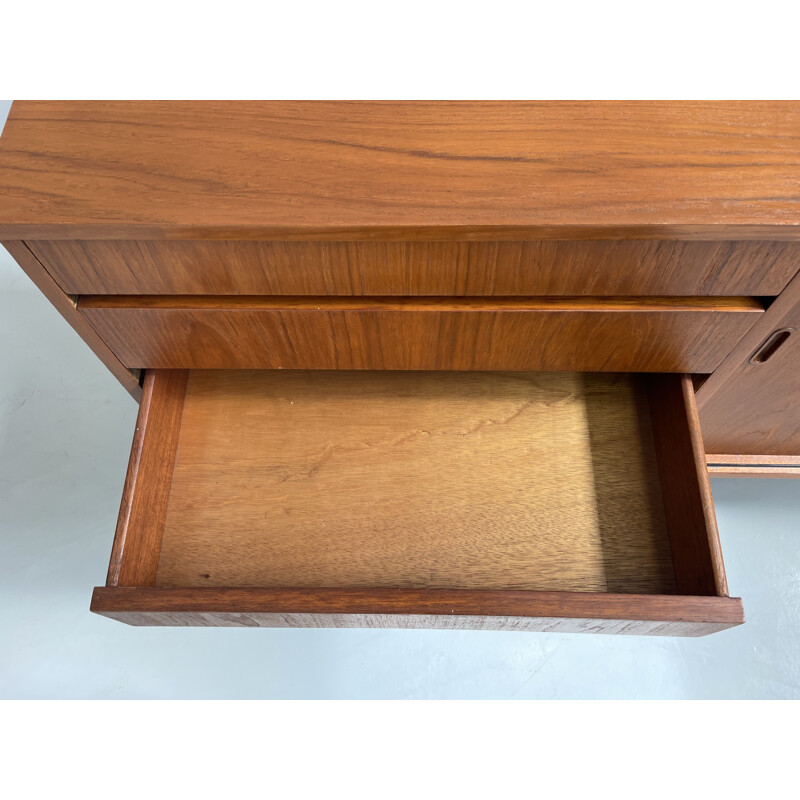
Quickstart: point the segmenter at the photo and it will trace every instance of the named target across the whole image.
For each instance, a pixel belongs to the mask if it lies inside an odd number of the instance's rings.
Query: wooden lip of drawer
[[[91,610],[115,620],[138,626],[279,627],[363,627],[503,630],[648,635],[701,636],[743,624],[742,602],[737,598],[639,595],[575,592],[384,589],[292,589],[214,588],[184,589],[97,587],[93,593]]]
[[[175,625],[421,627],[597,632],[700,636],[743,623],[741,600],[729,598],[689,376],[473,373],[174,371],[147,372],[106,586],[95,590],[91,610],[134,625]]]
[[[761,303],[749,297],[553,298],[360,298],[128,296],[81,296],[76,307],[120,360],[130,368],[197,369],[522,370],[711,373],[764,312]]]

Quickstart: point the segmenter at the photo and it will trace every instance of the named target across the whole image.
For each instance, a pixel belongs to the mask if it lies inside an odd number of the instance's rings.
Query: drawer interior
[[[729,601],[710,497],[695,468],[704,461],[685,401],[694,398],[688,376],[565,373],[398,372],[198,370],[149,372],[109,572],[108,587],[147,587],[150,597],[223,597],[247,591],[292,591],[301,599],[316,591],[371,593],[385,600],[387,592],[464,592],[483,597],[630,596],[631,600],[688,596]]]
[[[635,377],[562,373],[324,373],[248,371],[190,373],[156,579],[156,586],[287,586],[467,588],[673,593],[675,583],[646,396]]]

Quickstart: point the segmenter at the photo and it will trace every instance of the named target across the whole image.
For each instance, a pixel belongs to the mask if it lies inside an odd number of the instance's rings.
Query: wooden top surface
[[[0,237],[7,239],[178,238],[276,239],[464,239],[613,238],[800,239],[800,102],[14,102],[0,142]]]

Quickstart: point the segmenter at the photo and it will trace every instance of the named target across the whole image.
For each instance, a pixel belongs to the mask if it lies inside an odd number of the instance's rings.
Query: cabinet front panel
[[[740,295],[771,296],[779,294],[795,273],[800,259],[800,242],[627,240],[603,241],[417,242],[121,241],[94,241],[30,241],[28,245],[67,294],[338,295],[475,296],[562,295]]]
[[[800,456],[800,275],[798,275],[759,319],[719,368],[698,390],[697,399],[706,451],[713,454],[723,454],[720,463],[730,463],[725,454],[753,456]],[[759,462],[766,467],[770,464],[767,460]]]

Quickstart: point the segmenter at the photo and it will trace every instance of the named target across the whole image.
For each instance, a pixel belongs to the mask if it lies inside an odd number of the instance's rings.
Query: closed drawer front
[[[725,360],[721,368],[703,384],[698,393],[698,402],[706,447],[710,453],[721,454],[716,463],[730,468],[750,466],[759,470],[757,474],[798,475],[797,464],[786,462],[771,463],[767,456],[800,457],[800,307],[800,275],[798,275]],[[749,455],[749,464],[735,465],[726,454]]]
[[[761,315],[763,306],[751,298],[430,298],[426,299],[332,298],[118,297],[92,296],[79,298],[78,309],[125,366],[132,368],[155,368],[481,370],[549,370],[711,373]]]
[[[92,610],[132,624],[183,625],[440,627],[701,635],[742,623],[741,601],[729,598],[689,377],[558,373],[155,371],[148,371],[106,586],[95,590]]]
[[[797,326],[787,326],[770,333],[761,344],[743,358],[727,379],[706,401],[701,408],[705,442],[710,452],[781,456],[800,456],[800,334]],[[761,352],[766,352],[768,358],[762,359]]]
[[[29,241],[28,246],[67,294],[327,295],[353,296],[408,295],[425,296],[605,295],[739,295],[770,296],[779,294],[796,272],[800,245],[794,242],[627,240],[601,241],[445,242],[298,242],[228,241]]]

